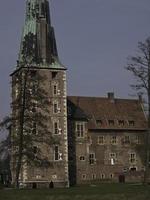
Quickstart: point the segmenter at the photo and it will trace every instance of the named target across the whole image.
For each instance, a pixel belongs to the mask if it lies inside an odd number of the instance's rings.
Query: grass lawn
[[[22,189],[18,190],[14,189],[10,189],[0,190],[0,200],[150,200],[150,186],[137,185],[133,184],[99,184],[101,185],[86,186],[67,188],[69,189],[43,189],[39,190],[39,189],[32,190]]]

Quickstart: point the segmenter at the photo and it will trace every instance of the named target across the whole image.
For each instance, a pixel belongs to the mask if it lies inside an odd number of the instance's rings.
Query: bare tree
[[[14,116],[13,114],[12,118],[12,122],[13,130],[16,130],[12,134],[12,147],[14,154],[13,154],[16,165],[15,169],[16,171],[15,184],[18,189],[19,185],[19,178],[21,171],[22,166],[24,162],[40,166],[46,166],[50,165],[50,164],[46,156],[42,155],[42,149],[40,144],[44,143],[50,145],[55,143],[55,142],[50,131],[48,127],[49,114],[48,105],[49,103],[47,91],[43,87],[43,83],[45,80],[45,78],[35,66],[34,68],[34,63],[37,63],[35,51],[36,45],[36,35],[30,33],[24,38],[22,56],[22,60],[19,64],[19,69],[16,73],[13,79],[13,83],[14,87],[18,90],[16,98],[14,98],[12,104]]]
[[[126,67],[126,69],[132,73],[136,80],[136,83],[132,85],[131,86],[139,93],[140,93],[144,94],[147,99],[147,105],[148,109],[147,114],[147,130],[145,136],[145,164],[144,183],[145,185],[148,181],[149,175],[149,170],[150,152],[150,109],[150,37],[146,39],[145,42],[139,42],[138,45],[138,50],[136,55],[128,58],[128,63]]]

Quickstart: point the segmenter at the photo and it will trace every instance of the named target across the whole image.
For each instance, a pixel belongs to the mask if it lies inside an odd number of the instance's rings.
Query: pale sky
[[[132,98],[127,95],[134,93],[131,89],[129,85],[132,81],[132,76],[124,68],[127,62],[127,57],[130,55],[134,55],[137,48],[138,41],[144,41],[150,34],[150,0],[50,0],[51,20],[55,30],[56,37],[59,56],[61,61],[68,69],[67,78],[68,76],[68,95],[93,96],[106,96],[107,92],[115,92],[116,96],[120,98]],[[9,74],[14,71],[18,54],[21,37],[22,28],[24,23],[25,13],[25,0],[5,0],[1,2],[0,11],[0,79],[0,119],[7,114],[10,113],[10,107],[11,81]]]

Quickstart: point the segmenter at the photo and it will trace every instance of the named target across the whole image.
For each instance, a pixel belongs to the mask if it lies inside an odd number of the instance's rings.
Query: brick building
[[[143,149],[146,123],[141,100],[120,99],[116,99],[113,93],[108,93],[108,98],[96,97],[68,97],[68,128],[69,150],[69,158],[70,164],[69,169],[71,182],[79,184],[88,182],[103,181],[109,180],[110,181],[142,181],[143,171],[143,163],[144,147]]]
[[[15,183],[16,170],[18,159],[17,154],[21,147],[14,142],[22,139],[23,149],[23,156],[21,162],[21,169],[19,179],[20,184],[30,187],[49,187],[51,180],[56,187],[68,187],[69,185],[80,184],[90,182],[109,180],[114,181],[141,181],[144,168],[143,165],[144,143],[144,135],[146,128],[146,120],[143,109],[141,100],[120,99],[116,99],[113,93],[109,93],[107,98],[95,97],[67,97],[66,86],[66,69],[59,60],[55,37],[54,30],[51,24],[49,8],[49,4],[47,0],[27,0],[26,7],[26,18],[22,36],[21,44],[17,66],[11,75],[12,79],[12,122],[11,135],[12,147],[11,160],[12,182]],[[39,154],[41,155],[41,165],[34,165],[34,163],[29,162],[28,157],[33,160],[38,158]],[[48,165],[43,164],[43,160],[45,160]],[[42,95],[39,91],[43,91]],[[21,127],[23,131],[21,134]]]

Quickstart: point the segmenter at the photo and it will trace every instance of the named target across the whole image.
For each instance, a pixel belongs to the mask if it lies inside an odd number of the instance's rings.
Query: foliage
[[[150,151],[150,37],[146,39],[145,42],[139,42],[138,45],[138,51],[136,55],[134,56],[129,57],[128,62],[126,69],[131,72],[136,80],[136,83],[132,85],[131,86],[138,92],[142,94],[143,92],[145,96],[146,95],[148,101],[147,104],[148,110],[148,114],[147,127],[145,127],[147,130],[145,134],[145,140],[144,145],[145,153],[144,157],[145,163],[144,183],[146,183],[148,182],[149,172],[148,173],[149,169]]]

